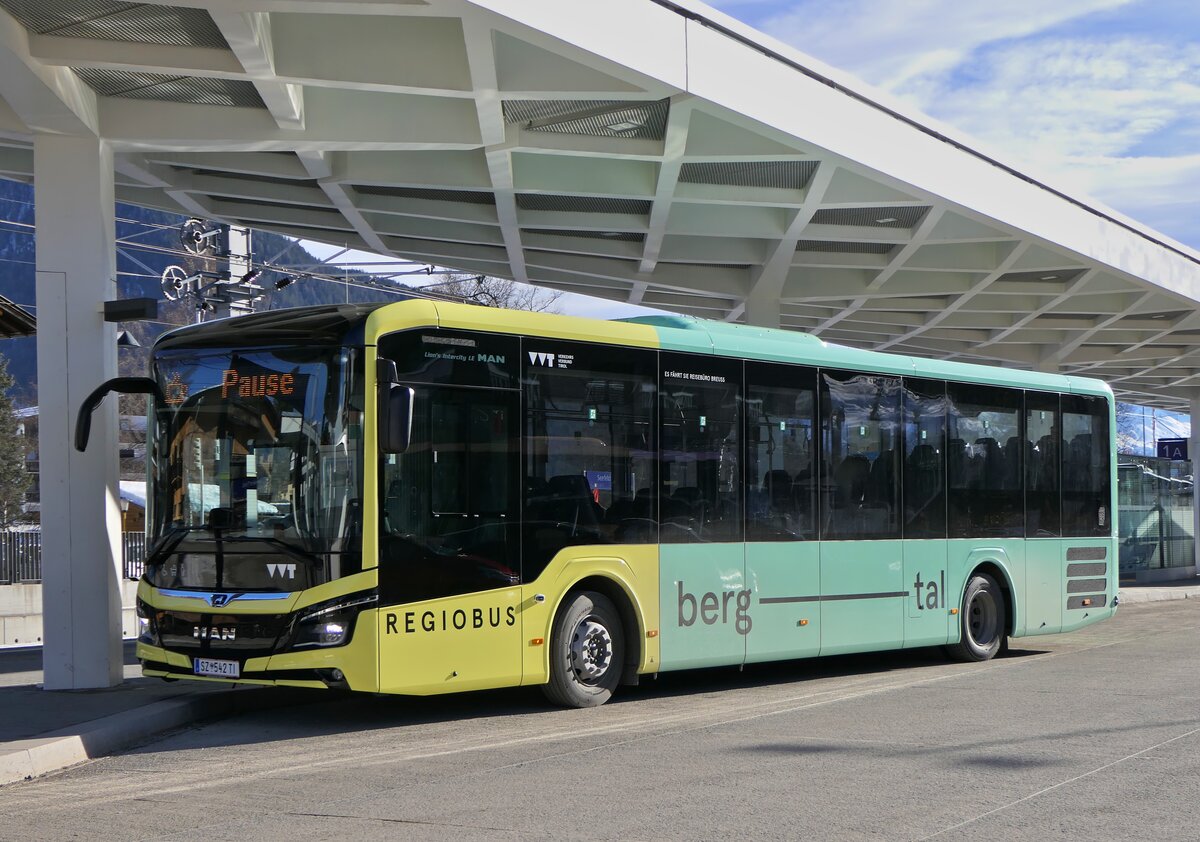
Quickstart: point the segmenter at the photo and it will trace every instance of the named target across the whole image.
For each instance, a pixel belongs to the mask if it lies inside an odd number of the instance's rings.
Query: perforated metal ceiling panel
[[[526,228],[525,231],[530,234],[536,234],[552,236],[575,237],[590,239],[601,239],[626,242],[643,242],[646,234],[633,232],[623,232],[551,229],[541,228]]]
[[[33,33],[66,37],[181,46],[228,48],[228,44],[206,10],[195,8],[188,8],[141,3],[115,2],[108,0],[0,0],[0,5]]]
[[[766,161],[756,162],[736,161],[714,162],[685,162],[680,171],[680,181],[686,183],[763,187],[799,190],[805,188],[819,166],[815,160],[797,161]]]
[[[502,102],[504,117],[507,123],[523,123],[525,129],[533,131],[611,137],[620,137],[661,140],[664,136],[669,109],[669,100],[641,103],[634,103],[618,101],[570,101],[515,100]]]
[[[493,194],[489,192],[406,187],[398,186],[366,185],[356,185],[354,189],[358,194],[402,198],[409,198],[475,204],[495,205],[495,200]]]
[[[527,210],[627,214],[647,215],[650,211],[651,202],[647,200],[585,196],[553,195],[524,193],[517,194],[516,201],[518,207]]]
[[[886,254],[896,248],[896,244],[886,243],[827,241],[802,240],[797,242],[797,251],[851,254]]]
[[[813,215],[813,224],[840,225],[867,227],[900,228],[912,228],[918,225],[928,211],[930,207],[864,207],[860,208],[840,208],[820,209]]]
[[[77,75],[98,94],[116,98],[139,99],[166,102],[254,108],[265,108],[263,101],[253,84],[247,81],[213,78],[163,75],[91,68],[73,68]]]

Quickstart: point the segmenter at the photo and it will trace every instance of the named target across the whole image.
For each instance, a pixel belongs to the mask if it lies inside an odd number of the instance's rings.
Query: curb
[[[1190,586],[1180,587],[1152,587],[1124,589],[1119,591],[1120,606],[1187,599],[1200,599],[1200,586]]]
[[[236,711],[253,710],[268,706],[280,696],[269,688],[255,688],[216,693],[204,693],[156,702],[28,739],[12,741],[0,749],[0,786],[26,780],[60,770],[120,750],[149,737],[196,721],[218,717]]]

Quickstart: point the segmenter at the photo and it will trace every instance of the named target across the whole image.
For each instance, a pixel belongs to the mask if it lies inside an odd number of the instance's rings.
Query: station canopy
[[[702,317],[807,331],[831,342],[896,352],[1102,377],[1124,398],[1156,406],[1182,407],[1200,384],[1200,254],[1089,200],[1064,192],[876,91],[699,3],[641,0],[577,3],[558,0],[193,0],[145,4],[102,0],[0,0],[0,176],[28,180],[33,174],[33,138],[39,133],[94,133],[111,143],[120,200],[479,273]]]

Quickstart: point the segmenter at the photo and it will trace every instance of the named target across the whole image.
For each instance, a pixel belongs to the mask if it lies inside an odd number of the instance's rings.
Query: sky
[[[709,4],[765,33],[858,78],[985,145],[989,153],[1058,187],[1091,197],[1195,249],[1200,249],[1200,2],[1194,0],[838,0],[709,0]]]

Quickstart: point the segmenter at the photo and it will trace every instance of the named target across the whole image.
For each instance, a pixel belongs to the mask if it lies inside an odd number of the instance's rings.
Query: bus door
[[[379,657],[380,691],[422,694],[520,684],[522,627],[519,564],[519,420],[517,391],[481,388],[455,388],[415,384],[412,443],[406,453],[384,457],[381,482]]]
[[[820,570],[822,655],[892,648],[902,644],[905,604],[909,594],[904,578],[904,548],[901,540],[900,475],[902,444],[900,421],[901,379],[894,377],[822,370],[820,374],[820,412],[823,443]]]
[[[820,546],[817,540],[817,483],[816,370],[808,367],[747,362],[745,387],[746,554],[747,587],[754,593],[753,624],[747,638],[747,662],[814,656],[820,652]]]
[[[905,378],[902,398],[903,458],[903,588],[908,590],[904,623],[904,647],[946,644],[951,628],[956,628],[959,618],[949,615],[948,608],[958,606],[958,590],[951,594],[948,560],[946,475],[947,461],[946,384],[940,381]]]
[[[742,363],[696,355],[660,354],[660,431],[661,449],[659,511],[660,515],[660,604],[664,632],[660,649],[663,669],[742,664],[746,655],[746,641],[753,625],[753,592],[746,581],[742,492]]]

